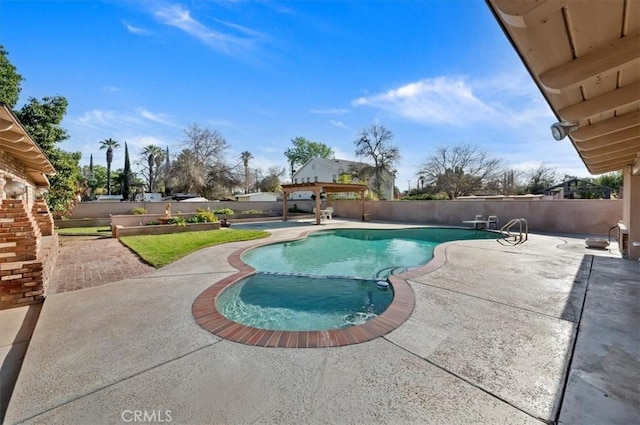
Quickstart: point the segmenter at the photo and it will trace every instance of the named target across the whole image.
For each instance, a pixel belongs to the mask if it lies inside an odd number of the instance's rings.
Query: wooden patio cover
[[[315,195],[315,206],[316,224],[320,224],[321,220],[321,215],[320,211],[321,207],[321,192],[330,193],[360,193],[362,213],[364,217],[364,194],[368,189],[367,184],[336,183],[332,182],[312,182],[308,183],[282,184],[283,198],[283,221],[287,220],[288,205],[288,194],[301,191],[312,191]]]

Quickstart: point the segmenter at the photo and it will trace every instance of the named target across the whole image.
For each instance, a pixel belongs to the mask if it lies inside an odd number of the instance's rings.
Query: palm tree
[[[149,192],[153,192],[154,180],[154,166],[157,174],[160,165],[164,159],[164,154],[163,150],[159,147],[155,145],[146,145],[143,150],[142,155],[146,158],[149,170],[149,181],[148,179]]]
[[[111,196],[111,164],[113,160],[113,149],[120,147],[120,143],[110,138],[100,142],[100,150],[106,149],[107,173],[107,194]]]
[[[251,153],[247,151],[243,151],[245,152],[242,152],[240,157],[243,163],[244,169],[244,173],[245,177],[244,180],[245,190],[245,194],[249,192],[249,161],[254,158],[253,157]]]

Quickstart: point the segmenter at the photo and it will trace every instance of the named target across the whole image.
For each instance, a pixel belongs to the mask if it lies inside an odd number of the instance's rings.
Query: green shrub
[[[187,221],[184,217],[174,217],[167,223],[177,225],[181,227],[186,227]]]
[[[443,194],[431,194],[423,193],[421,194],[414,194],[407,196],[404,197],[403,200],[447,200],[447,196]]]
[[[217,222],[218,220],[214,213],[209,210],[199,209],[197,209],[197,214],[195,217],[198,221],[195,222]]]
[[[242,211],[242,214],[261,214],[264,212],[260,210],[245,210],[247,211]]]
[[[149,222],[148,222],[144,225],[159,225],[160,223],[156,221],[151,221]]]
[[[212,211],[216,214],[223,215],[233,215],[234,213],[234,211],[232,209],[228,208],[223,208],[221,209]]]
[[[294,202],[293,207],[288,208],[288,212],[293,213],[298,213],[303,211],[298,208],[297,203],[296,205]]]
[[[132,209],[131,212],[134,215],[142,215],[147,214],[147,212],[145,208],[141,207],[136,207]]]

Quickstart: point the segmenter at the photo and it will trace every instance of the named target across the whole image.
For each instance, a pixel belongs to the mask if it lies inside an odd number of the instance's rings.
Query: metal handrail
[[[504,244],[503,241],[507,244],[512,245],[516,245],[524,243],[528,240],[528,223],[526,219],[522,218],[517,218],[511,220],[507,223],[501,228],[501,233],[506,237],[497,240],[499,243]],[[512,230],[515,226],[519,226],[517,232],[512,232]]]

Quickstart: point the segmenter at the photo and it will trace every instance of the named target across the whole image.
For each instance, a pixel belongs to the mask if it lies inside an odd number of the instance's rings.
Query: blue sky
[[[569,141],[556,142],[548,131],[555,118],[483,1],[241,1],[3,1],[0,7],[0,41],[9,53],[9,58],[24,78],[20,106],[31,96],[39,98],[58,94],[66,97],[70,104],[63,125],[72,137],[60,146],[83,154],[82,164],[88,164],[91,153],[96,164],[105,164],[104,151],[98,150],[99,142],[109,137],[129,144],[131,156],[137,156],[144,145],[156,144],[176,153],[181,149],[184,128],[193,123],[219,130],[231,145],[227,159],[235,163],[243,150],[253,153],[252,167],[287,166],[283,153],[297,135],[332,146],[338,158],[355,159],[353,143],[362,129],[376,123],[390,128],[401,154],[397,184],[402,190],[415,186],[417,170],[438,146],[471,143],[503,159],[505,165],[523,170],[546,162],[561,174],[589,175]],[[123,148],[115,151],[113,168],[123,167]]]

